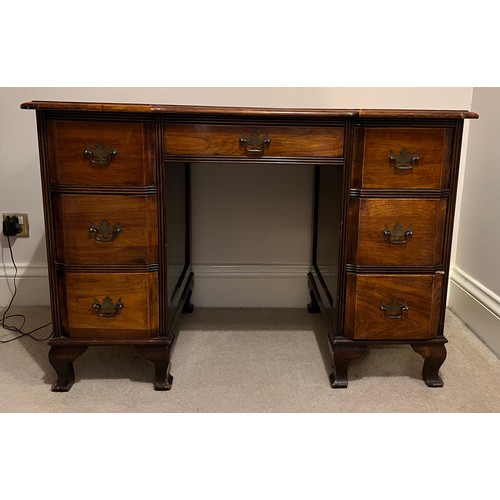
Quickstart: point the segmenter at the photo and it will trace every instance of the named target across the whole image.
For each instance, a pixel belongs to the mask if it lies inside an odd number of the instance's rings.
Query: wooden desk
[[[347,365],[375,344],[409,344],[424,358],[423,379],[431,388],[443,386],[438,372],[446,356],[443,327],[463,120],[479,117],[469,111],[272,109],[49,102],[36,101],[22,104],[21,108],[37,110],[37,117],[54,330],[49,359],[58,376],[51,390],[68,392],[74,381],[73,361],[90,346],[131,345],[155,366],[155,390],[171,389],[170,361],[176,337],[178,315],[193,311],[190,299],[194,276],[191,266],[190,198],[190,162],[272,162],[309,164],[315,171],[313,246],[311,269],[308,275],[311,300],[307,310],[322,313],[327,324],[333,361],[332,388],[347,387]]]

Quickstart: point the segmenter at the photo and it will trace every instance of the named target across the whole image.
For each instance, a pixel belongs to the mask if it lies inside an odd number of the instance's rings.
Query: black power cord
[[[3,344],[11,342],[27,336],[36,341],[45,341],[52,337],[53,333],[52,331],[49,336],[44,338],[35,338],[32,334],[49,326],[52,324],[51,322],[27,332],[22,331],[26,321],[26,317],[22,314],[13,314],[7,315],[13,303],[17,293],[17,287],[16,280],[18,272],[18,269],[14,259],[10,236],[7,236],[8,244],[11,258],[15,271],[13,280],[14,292],[10,301],[7,307],[4,311],[1,319],[0,326],[6,330],[21,334],[8,340],[0,340],[0,343]],[[21,318],[22,322],[20,328],[13,325],[6,325],[6,319]]]

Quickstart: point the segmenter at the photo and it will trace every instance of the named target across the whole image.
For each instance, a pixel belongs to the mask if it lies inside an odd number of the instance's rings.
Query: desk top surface
[[[146,104],[90,102],[36,101],[21,103],[21,109],[31,109],[45,111],[63,111],[143,113],[156,113],[180,115],[204,115],[242,117],[266,117],[339,118],[411,118],[415,119],[422,118],[449,119],[477,119],[479,114],[465,110],[439,110],[409,109],[337,109],[315,108],[269,108],[247,107],[202,106],[180,105]]]

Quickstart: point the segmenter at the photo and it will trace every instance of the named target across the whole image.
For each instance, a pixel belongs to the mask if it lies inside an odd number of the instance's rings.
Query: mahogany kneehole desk
[[[322,313],[328,328],[333,365],[330,381],[333,388],[346,387],[349,361],[366,353],[371,345],[410,344],[424,359],[422,377],[429,387],[440,387],[443,383],[437,372],[447,356],[443,331],[458,170],[464,119],[478,118],[477,114],[468,111],[284,109],[237,108],[32,101],[20,107],[36,110],[37,117],[54,333],[48,357],[58,376],[53,391],[69,391],[74,381],[73,362],[90,346],[133,345],[141,355],[155,364],[155,390],[171,389],[170,363],[179,314],[193,311],[190,299],[194,276],[191,267],[190,203],[190,162],[274,162],[309,164],[315,173],[312,263],[308,278],[311,300],[307,310]]]

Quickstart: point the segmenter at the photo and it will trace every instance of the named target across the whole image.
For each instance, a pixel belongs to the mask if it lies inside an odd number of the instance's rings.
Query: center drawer
[[[240,158],[314,158],[331,158],[343,156],[344,142],[344,128],[331,126],[297,126],[291,127],[283,126],[213,125],[191,124],[169,124],[165,126],[164,138],[166,155],[193,157],[206,157],[210,156]]]
[[[120,265],[127,264],[152,264],[158,262],[158,242],[157,197],[136,195],[89,195],[55,194],[53,199],[54,220],[57,262],[73,265],[108,264]]]

